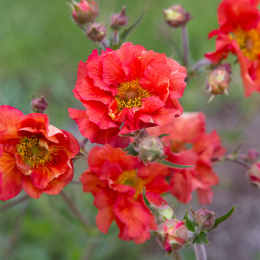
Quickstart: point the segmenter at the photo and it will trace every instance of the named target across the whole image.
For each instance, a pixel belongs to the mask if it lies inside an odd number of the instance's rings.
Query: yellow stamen
[[[138,108],[142,106],[142,99],[150,96],[148,91],[140,87],[139,82],[135,80],[133,81],[120,83],[118,87],[118,92],[115,98],[116,99],[118,108],[118,112],[119,112],[126,107],[130,109],[134,107],[138,107]]]
[[[47,142],[41,139],[36,136],[29,137],[31,138],[26,137],[22,138],[22,139],[20,143],[17,147],[17,151],[18,153],[21,157],[24,163],[28,165],[32,168],[38,168],[39,166],[44,164],[52,160],[52,157],[48,149],[47,150],[48,146]]]
[[[239,29],[234,32],[235,41],[236,40],[244,56],[248,57],[250,61],[252,61],[258,59],[260,52],[260,35],[256,29],[252,29],[248,31],[244,31],[244,30]]]
[[[128,185],[134,188],[135,188],[135,192],[134,199],[137,199],[140,193],[142,193],[142,192],[144,185],[143,181],[137,175],[136,169],[131,171],[125,171],[118,177],[117,182],[117,183],[125,185]]]

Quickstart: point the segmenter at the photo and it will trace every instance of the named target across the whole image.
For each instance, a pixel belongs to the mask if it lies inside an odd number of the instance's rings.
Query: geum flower
[[[83,187],[83,192],[90,192],[95,196],[94,204],[99,210],[96,218],[97,226],[102,233],[107,233],[112,222],[115,220],[120,230],[119,237],[124,240],[134,240],[135,243],[141,243],[147,240],[150,236],[149,230],[155,230],[156,226],[154,217],[144,203],[142,193],[144,186],[146,190],[146,195],[149,200],[156,205],[161,205],[164,201],[159,194],[169,191],[169,185],[165,178],[170,173],[167,167],[155,163],[151,163],[146,166],[135,157],[127,154],[119,148],[114,148],[108,144],[102,147],[97,146],[92,149],[89,153],[88,159],[89,169],[84,172],[80,177]]]
[[[121,48],[115,51],[108,49],[99,55],[97,50],[93,51],[86,63],[80,62],[78,69],[77,81],[74,90],[75,97],[81,101],[86,110],[69,109],[70,116],[77,124],[82,135],[90,139],[91,142],[103,144],[110,144],[115,147],[126,147],[129,143],[129,137],[118,136],[140,129],[158,125],[164,125],[168,123],[176,116],[180,116],[183,110],[177,99],[182,96],[186,83],[183,81],[186,76],[186,69],[173,60],[168,58],[163,54],[156,53],[152,51],[147,51],[144,47],[130,43],[124,43]]]
[[[197,165],[193,168],[185,169],[171,169],[172,173],[170,180],[171,192],[177,199],[183,203],[187,203],[191,200],[193,191],[197,190],[199,201],[202,204],[207,204],[211,202],[213,194],[211,186],[218,184],[218,177],[213,170],[211,159],[220,156],[226,151],[221,145],[220,138],[215,130],[208,134],[205,131],[206,124],[204,114],[201,112],[194,112],[192,113],[184,113],[181,117],[173,119],[171,123],[165,126],[159,126],[148,129],[148,133],[152,135],[171,134],[162,138],[162,141],[167,144],[164,149],[165,155],[168,157],[167,160],[173,163],[183,165]]]
[[[226,59],[229,53],[235,54],[237,57],[240,64],[241,75],[244,86],[245,96],[248,97],[254,92],[260,92],[260,11],[256,8],[260,1],[258,0],[237,0],[235,4],[233,0],[223,0],[219,6],[218,11],[219,29],[210,32],[209,37],[217,36],[216,43],[216,52],[207,53],[204,55],[214,63],[219,63],[222,59]]]
[[[30,196],[34,198],[38,198],[44,193],[55,195],[59,193],[63,187],[67,185],[73,178],[73,168],[72,159],[79,151],[79,146],[77,140],[68,132],[59,129],[49,124],[48,116],[44,114],[32,113],[25,116],[21,111],[6,105],[0,106],[0,196],[0,200],[8,200],[13,198],[19,194],[23,189]]]

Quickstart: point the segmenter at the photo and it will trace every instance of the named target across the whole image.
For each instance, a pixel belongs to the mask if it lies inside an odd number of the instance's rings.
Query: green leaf
[[[148,199],[146,197],[145,192],[145,188],[143,188],[143,197],[145,205],[150,209],[151,205],[152,206]]]
[[[229,212],[224,215],[223,216],[216,219],[214,223],[213,227],[212,227],[206,231],[211,231],[212,229],[217,228],[218,225],[228,219],[233,213],[236,207],[236,205],[234,205],[229,211]]]
[[[169,136],[171,134],[162,134],[157,137],[160,139],[166,136]]]
[[[142,20],[146,12],[146,10],[144,10],[139,18],[128,28],[123,31],[120,36],[120,43],[121,43],[120,45],[124,42],[126,38],[129,34]]]
[[[127,148],[126,148],[122,150],[128,152],[127,155],[131,155],[136,156],[138,155],[138,152],[136,152],[132,143],[130,143]]]
[[[188,218],[188,211],[187,211],[183,219],[184,221],[185,219],[185,224],[188,229],[189,230],[193,232],[195,232],[195,229],[196,225],[195,221],[192,221],[192,220]]]
[[[202,231],[198,234],[200,235],[197,235],[193,241],[193,244],[197,243],[198,244],[202,244],[202,243],[206,244],[210,244],[209,243],[207,239],[207,233],[203,231]]]
[[[183,168],[191,168],[196,166],[194,165],[183,165],[175,164],[165,160],[158,160],[157,163],[164,165],[169,167],[182,169]]]

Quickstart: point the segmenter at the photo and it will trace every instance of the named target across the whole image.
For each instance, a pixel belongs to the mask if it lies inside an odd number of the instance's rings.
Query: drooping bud
[[[121,11],[118,13],[112,14],[110,18],[110,25],[113,30],[119,30],[121,26],[126,26],[128,22],[128,18],[126,16],[126,6],[123,6]]]
[[[184,222],[177,219],[169,219],[171,220],[167,220],[159,226],[156,233],[157,235],[158,240],[161,246],[168,252],[177,251],[181,249],[189,239],[189,232]]]
[[[46,101],[44,96],[39,97],[41,98],[33,98],[31,102],[31,107],[33,112],[42,113],[46,110],[48,105],[47,101]]]
[[[249,149],[249,151],[248,151],[246,160],[250,162],[254,162],[255,161],[259,158],[260,154],[259,151],[258,151],[255,149]]]
[[[185,11],[181,5],[174,5],[169,8],[164,10],[163,11],[166,21],[171,27],[179,27],[185,25],[191,18],[191,16],[189,12]]]
[[[164,153],[164,147],[162,141],[158,138],[154,136],[147,136],[140,142],[139,147],[139,154],[143,162],[153,162],[159,159]]]
[[[259,161],[255,163],[251,166],[251,167],[247,173],[248,176],[250,181],[253,185],[258,186],[260,189],[260,161]]]
[[[107,31],[105,26],[99,23],[93,23],[88,25],[86,32],[87,37],[94,42],[100,42],[106,37]]]
[[[209,210],[205,208],[201,209],[200,209],[195,213],[194,217],[199,227],[203,229],[208,229],[212,227],[214,225],[215,219],[216,214],[212,211]]]
[[[224,93],[228,95],[228,92],[227,92],[231,78],[231,65],[228,63],[226,63],[219,66],[213,70],[211,72],[208,76],[207,79],[207,90],[213,95],[223,94]]]
[[[73,2],[69,4],[72,8],[72,16],[74,20],[77,24],[82,25],[86,24],[89,22],[93,22],[95,19],[99,14],[99,8],[97,4],[94,0],[86,1],[87,0],[83,0],[79,3],[75,2],[73,0]]]

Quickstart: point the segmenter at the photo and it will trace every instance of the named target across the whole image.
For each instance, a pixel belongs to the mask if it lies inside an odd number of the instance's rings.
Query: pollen
[[[234,35],[235,39],[239,46],[244,56],[248,57],[250,61],[251,61],[255,60],[259,58],[260,50],[260,36],[259,32],[255,29],[252,29],[248,31],[244,31],[239,29],[234,32]]]
[[[37,168],[42,165],[52,160],[52,157],[48,149],[48,143],[41,139],[36,136],[31,136],[33,137],[23,137],[20,143],[17,147],[17,151],[18,153],[21,157],[24,163],[28,165],[32,168]]]
[[[125,171],[118,177],[117,182],[117,183],[125,185],[128,185],[134,188],[135,188],[135,192],[134,199],[137,199],[140,193],[142,193],[142,192],[144,185],[143,181],[137,175],[136,169],[131,171]]]
[[[118,88],[118,92],[115,98],[117,102],[117,107],[118,112],[119,112],[125,108],[129,108],[130,109],[135,107],[140,108],[142,105],[142,99],[150,96],[148,91],[140,87],[139,82],[135,80],[134,81],[124,82],[119,84]]]

